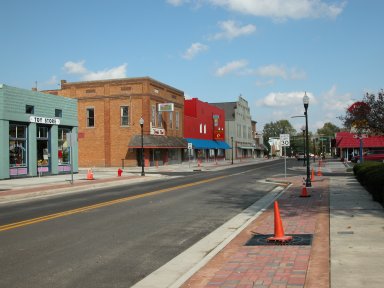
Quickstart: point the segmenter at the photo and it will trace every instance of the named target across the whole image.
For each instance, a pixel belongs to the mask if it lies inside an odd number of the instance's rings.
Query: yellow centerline
[[[54,219],[75,214],[84,212],[99,208],[105,207],[120,203],[134,200],[147,197],[156,195],[180,189],[194,186],[218,180],[229,176],[220,176],[214,178],[203,180],[196,182],[176,186],[159,190],[144,193],[139,195],[131,196],[109,201],[91,205],[57,213],[47,215],[18,222],[8,224],[0,226],[0,232],[17,228]]]

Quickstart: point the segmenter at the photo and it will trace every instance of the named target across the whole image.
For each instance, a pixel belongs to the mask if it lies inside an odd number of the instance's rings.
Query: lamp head
[[[141,117],[139,121],[139,122],[142,127],[144,123],[144,119]]]
[[[305,91],[305,94],[303,98],[303,103],[305,108],[307,108],[309,104],[309,98],[306,93]]]

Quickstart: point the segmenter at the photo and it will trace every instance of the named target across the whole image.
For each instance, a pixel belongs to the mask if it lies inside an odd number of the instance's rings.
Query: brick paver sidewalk
[[[246,242],[255,234],[274,234],[274,219],[273,204],[269,208],[229,244],[204,267],[192,276],[182,287],[205,287],[210,288],[253,287],[329,287],[329,178],[319,177],[313,181],[312,186],[308,191],[311,196],[306,198],[300,197],[302,186],[302,178],[298,177],[287,178],[293,184],[277,199],[285,234],[313,234],[312,244],[307,246],[274,245],[254,246],[245,246]]]

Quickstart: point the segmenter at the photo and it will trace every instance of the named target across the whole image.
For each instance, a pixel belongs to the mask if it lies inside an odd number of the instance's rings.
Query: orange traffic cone
[[[314,170],[312,167],[311,177],[311,181],[314,181],[315,175]]]
[[[87,180],[94,180],[93,173],[92,169],[88,169],[87,176]]]
[[[323,176],[321,171],[321,167],[320,165],[317,173],[317,176]]]
[[[302,191],[300,197],[310,197],[310,195],[308,194],[306,186],[304,185],[302,189]]]
[[[279,210],[278,203],[276,200],[274,203],[274,236],[272,237],[267,238],[268,241],[283,242],[281,243],[287,242],[292,240],[292,236],[286,236],[284,235],[284,231],[281,219]]]

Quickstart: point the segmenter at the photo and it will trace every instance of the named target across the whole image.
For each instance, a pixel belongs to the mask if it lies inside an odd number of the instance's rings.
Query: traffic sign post
[[[191,152],[193,148],[192,143],[188,143],[188,149],[189,163],[189,168],[190,166],[190,160]]]
[[[288,134],[280,134],[280,138],[281,146],[284,147],[284,158],[285,162],[284,160],[285,168],[285,179],[286,177],[286,147],[289,147],[290,145],[290,135]]]

